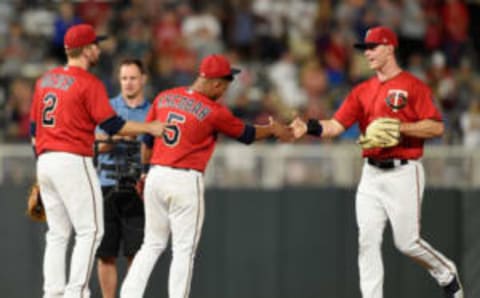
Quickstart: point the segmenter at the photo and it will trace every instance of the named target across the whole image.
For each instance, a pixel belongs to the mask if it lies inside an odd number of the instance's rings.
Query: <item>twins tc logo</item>
[[[396,89],[390,89],[392,90],[388,90],[388,94],[386,98],[385,99],[386,103],[394,112],[398,112],[400,109],[404,108],[407,104],[408,92],[404,90]]]

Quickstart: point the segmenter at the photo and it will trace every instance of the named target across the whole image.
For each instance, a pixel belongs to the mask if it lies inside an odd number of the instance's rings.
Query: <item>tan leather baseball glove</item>
[[[360,136],[357,142],[363,149],[378,148],[385,148],[392,147],[398,145],[400,138],[400,120],[393,118],[378,118],[369,124],[366,130],[365,135]]]
[[[28,198],[26,214],[31,219],[38,222],[45,222],[46,220],[46,216],[43,204],[41,199],[40,190],[38,185],[39,184],[35,182],[32,186],[29,193]]]

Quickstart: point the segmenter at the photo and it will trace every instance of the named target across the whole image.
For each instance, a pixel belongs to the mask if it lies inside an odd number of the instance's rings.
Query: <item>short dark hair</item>
[[[66,56],[70,58],[76,58],[80,57],[83,51],[88,45],[86,46],[84,46],[76,48],[69,49],[65,49]]]
[[[119,68],[124,65],[136,65],[142,74],[146,74],[146,69],[143,62],[139,59],[135,58],[126,58],[122,59],[119,65]]]

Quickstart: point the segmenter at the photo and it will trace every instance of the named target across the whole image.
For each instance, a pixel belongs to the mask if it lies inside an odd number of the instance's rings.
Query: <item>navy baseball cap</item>
[[[369,48],[373,48],[378,45],[391,45],[398,48],[398,39],[396,34],[390,29],[386,27],[382,26],[377,26],[379,27],[374,27],[369,29],[366,33],[364,38],[364,42],[354,44],[354,48],[364,50]]]
[[[66,49],[70,49],[77,48],[101,41],[107,39],[107,36],[103,35],[97,36],[94,29],[92,25],[86,24],[78,24],[80,25],[75,25],[69,28],[64,37],[64,45]]]
[[[230,63],[225,56],[216,54],[211,54],[213,55],[206,56],[202,61],[200,65],[200,76],[206,78],[220,78],[228,80],[233,81],[235,75],[241,72],[241,70],[236,68],[232,68]]]

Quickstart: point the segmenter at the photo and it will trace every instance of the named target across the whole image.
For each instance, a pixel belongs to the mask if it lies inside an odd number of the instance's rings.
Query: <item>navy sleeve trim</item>
[[[36,135],[36,124],[35,122],[31,122],[30,125],[30,135],[31,137],[35,137]]]
[[[114,135],[125,125],[126,121],[122,118],[120,116],[116,115],[106,120],[99,125],[101,129],[105,131],[106,133],[110,135]]]
[[[148,134],[144,134],[142,137],[142,141],[147,147],[151,149],[152,147],[153,149],[154,141],[154,137],[152,135]]]
[[[254,142],[255,141],[256,129],[254,126],[246,124],[244,130],[242,134],[237,140],[240,142],[248,145]]]

